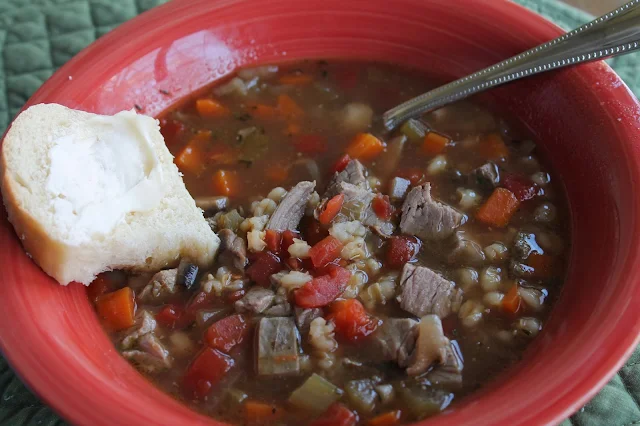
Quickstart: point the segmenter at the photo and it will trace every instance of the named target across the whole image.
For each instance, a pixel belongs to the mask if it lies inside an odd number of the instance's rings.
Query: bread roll
[[[1,189],[8,216],[26,251],[43,270],[63,285],[75,281],[88,285],[100,272],[116,269],[151,271],[174,265],[183,257],[204,267],[211,265],[220,241],[210,228],[186,188],[160,133],[157,120],[125,110],[113,116],[104,116],[73,110],[57,104],[40,104],[28,108],[15,119],[4,139],[0,161]]]

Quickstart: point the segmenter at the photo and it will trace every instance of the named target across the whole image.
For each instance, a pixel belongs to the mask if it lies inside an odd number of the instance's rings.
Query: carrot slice
[[[505,227],[509,222],[511,218],[518,208],[520,203],[514,194],[510,191],[504,188],[497,188],[480,208],[476,216],[478,219],[488,225],[499,227]]]
[[[356,135],[347,149],[347,153],[352,159],[367,160],[371,160],[380,154],[384,149],[384,145],[382,141],[369,133],[360,133]]]
[[[300,134],[301,130],[302,130],[301,126],[295,123],[289,123],[286,128],[285,130],[285,134],[292,136]]]
[[[114,292],[99,296],[96,302],[96,308],[99,315],[112,330],[117,331],[125,329],[134,325],[135,321],[134,317],[135,311],[135,306],[134,293],[130,287],[125,287]]]
[[[431,156],[435,156],[443,151],[449,142],[448,138],[444,136],[434,132],[430,132],[425,136],[422,148],[423,153]]]
[[[281,164],[273,164],[268,167],[265,171],[265,175],[271,180],[276,183],[280,183],[285,181],[289,174],[289,167]]]
[[[369,426],[391,426],[398,425],[400,422],[401,414],[401,410],[393,410],[377,416],[369,420],[367,424]]]
[[[196,144],[189,142],[178,154],[175,159],[175,162],[179,169],[184,172],[188,172],[194,174],[198,174],[204,169],[204,156],[200,148]]]
[[[313,76],[306,74],[288,74],[280,77],[279,81],[281,84],[294,85],[298,86],[303,85],[310,84],[313,80]]]
[[[340,211],[344,202],[345,197],[343,193],[340,193],[329,200],[326,204],[325,208],[322,212],[318,217],[319,222],[324,225],[328,225],[335,217]]]
[[[230,112],[228,108],[227,108],[217,101],[210,99],[204,98],[196,100],[196,109],[201,117],[205,117],[209,118],[216,117],[223,117],[228,116]]]
[[[284,416],[284,410],[274,405],[256,401],[247,401],[244,405],[245,418],[246,424],[250,426],[263,425],[275,422]]]
[[[277,104],[277,108],[280,113],[284,116],[292,119],[299,118],[304,115],[303,109],[289,96],[285,94],[278,95]]]
[[[222,170],[218,170],[213,176],[213,187],[216,194],[219,195],[230,196],[237,192],[238,185],[237,179],[237,175],[234,171]]]
[[[273,107],[268,105],[260,104],[250,104],[248,112],[252,115],[259,118],[266,119],[270,119],[276,116],[278,111]]]
[[[550,255],[535,253],[531,253],[528,257],[526,263],[529,266],[534,269],[533,270],[532,276],[538,278],[548,278],[552,275],[554,267],[554,258]]]
[[[511,314],[515,314],[519,311],[521,304],[521,298],[518,291],[518,285],[514,284],[509,290],[504,297],[502,301],[502,307],[504,311]]]
[[[485,139],[481,141],[478,147],[478,150],[481,156],[488,160],[497,160],[502,159],[508,157],[509,153],[508,149],[503,139],[499,134],[495,133],[491,133],[485,137]]]

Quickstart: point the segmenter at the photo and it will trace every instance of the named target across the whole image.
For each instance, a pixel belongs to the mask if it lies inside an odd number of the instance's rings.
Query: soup
[[[159,387],[199,412],[233,424],[322,425],[396,425],[430,417],[487,383],[520,358],[527,345],[540,332],[562,285],[568,251],[568,213],[562,191],[542,164],[533,142],[485,109],[464,101],[409,121],[388,136],[379,121],[385,109],[428,90],[429,85],[419,73],[384,64],[308,61],[301,63],[242,70],[230,79],[193,96],[160,117],[162,132],[191,194],[222,241],[216,264],[204,271],[183,258],[178,266],[149,275],[131,275],[119,271],[103,274],[89,287],[89,297],[95,302],[112,340],[122,355]],[[136,324],[124,328],[104,307],[135,296]]]

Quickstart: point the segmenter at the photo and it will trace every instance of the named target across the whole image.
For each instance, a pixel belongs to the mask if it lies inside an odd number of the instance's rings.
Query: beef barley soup
[[[284,66],[269,66],[238,71],[237,75],[192,97],[160,117],[163,135],[188,188],[222,242],[215,265],[205,271],[183,258],[176,267],[148,275],[132,275],[119,271],[103,274],[89,287],[89,294],[117,349],[151,381],[197,411],[237,425],[397,425],[432,416],[487,383],[520,358],[527,345],[540,332],[563,283],[568,252],[568,215],[563,192],[539,159],[534,142],[509,128],[502,119],[475,105],[461,102],[410,121],[386,137],[379,118],[384,110],[430,88],[421,74],[382,64],[308,61]]]

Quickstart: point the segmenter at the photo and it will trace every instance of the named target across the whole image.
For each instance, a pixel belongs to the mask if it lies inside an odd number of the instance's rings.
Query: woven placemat
[[[0,0],[0,134],[31,95],[54,71],[95,39],[125,21],[148,9],[164,2],[166,0]],[[623,368],[597,396],[563,425],[596,426],[623,426],[640,425],[640,351],[637,350]],[[0,357],[0,425],[22,426],[50,426],[66,424],[55,413],[28,390],[14,374],[4,359]],[[516,0],[521,4],[545,16],[566,29],[571,29],[591,19],[588,15],[555,0]],[[636,54],[610,60],[610,63],[636,94],[640,89],[640,59]]]

